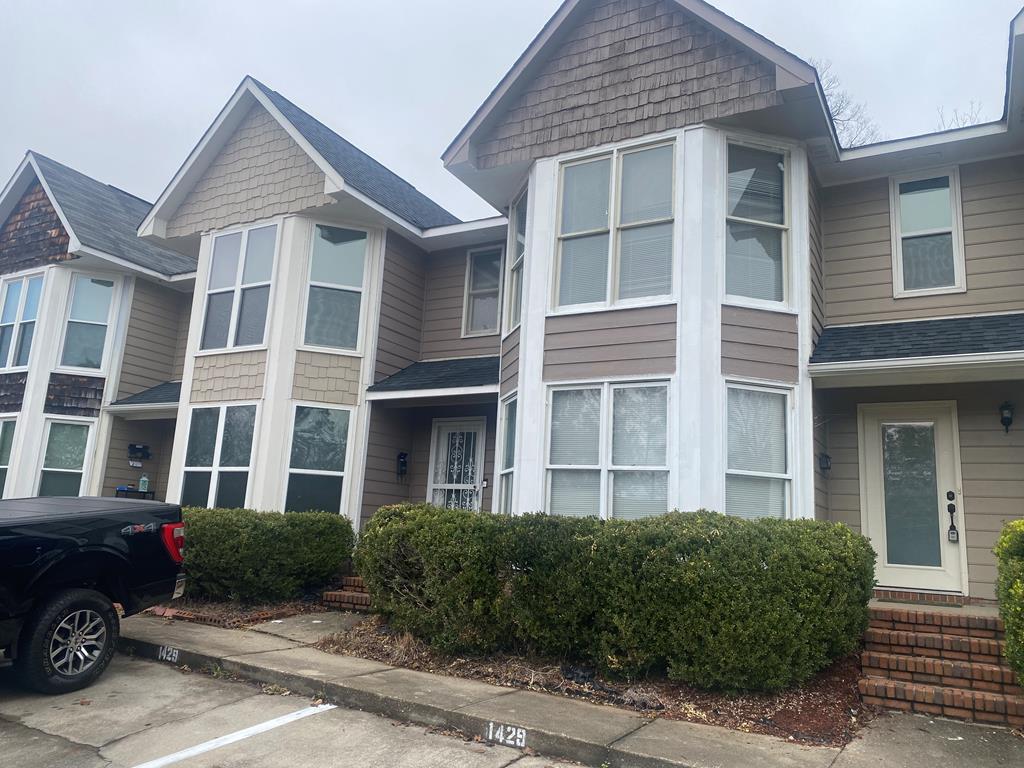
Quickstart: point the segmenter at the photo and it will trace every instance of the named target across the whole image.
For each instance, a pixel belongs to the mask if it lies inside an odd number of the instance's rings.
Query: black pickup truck
[[[118,603],[126,616],[178,595],[185,585],[181,567],[184,539],[181,511],[178,505],[116,498],[60,498],[15,499],[0,501],[0,666],[13,665],[19,678],[30,687],[47,694],[73,691],[91,684],[104,671],[114,652],[119,632]]]

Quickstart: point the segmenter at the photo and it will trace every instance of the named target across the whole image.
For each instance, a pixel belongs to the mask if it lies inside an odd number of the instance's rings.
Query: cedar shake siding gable
[[[0,229],[0,274],[8,274],[69,260],[68,246],[70,239],[55,209],[38,180],[34,180],[22,196]]]
[[[0,374],[0,413],[16,413],[21,412],[27,380],[27,371],[19,371],[11,373]]]
[[[776,88],[776,65],[756,54],[670,0],[595,0],[585,3],[559,43],[546,56],[526,83],[516,83],[516,93],[475,144],[475,164],[480,170],[519,163],[776,106],[784,101]]]
[[[101,377],[53,372],[50,376],[43,411],[48,414],[95,418],[99,416],[105,384],[105,379]]]

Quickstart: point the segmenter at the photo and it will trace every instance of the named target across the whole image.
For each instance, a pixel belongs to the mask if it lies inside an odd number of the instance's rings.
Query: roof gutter
[[[485,385],[429,389],[386,391],[368,391],[365,397],[366,401],[377,401],[415,399],[479,395],[499,394],[499,386],[497,383],[492,385]]]

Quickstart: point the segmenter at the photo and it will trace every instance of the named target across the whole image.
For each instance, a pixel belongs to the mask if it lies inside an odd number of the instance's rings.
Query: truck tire
[[[17,675],[26,686],[45,694],[56,694],[74,691],[92,684],[107,667],[115,651],[119,632],[119,619],[112,603],[104,594],[88,589],[69,589],[51,595],[33,614],[23,629],[19,645],[19,653],[15,665]]]

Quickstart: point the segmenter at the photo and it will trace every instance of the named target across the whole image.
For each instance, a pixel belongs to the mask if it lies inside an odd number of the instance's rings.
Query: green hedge
[[[337,574],[352,554],[354,535],[350,521],[342,515],[322,512],[280,514],[241,509],[216,509],[188,508],[183,511],[186,530],[184,563],[187,575],[187,592],[189,596],[249,603],[291,599],[321,587]]]
[[[998,569],[997,592],[1000,605],[1000,613],[1005,625],[1006,635],[1006,654],[1008,661],[1020,679],[1024,679],[1024,518],[1007,522],[995,547]]]
[[[706,688],[774,690],[802,682],[836,658],[855,650],[867,625],[867,605],[874,582],[874,553],[868,541],[844,526],[816,521],[744,520],[707,512],[671,514],[641,521],[603,521],[534,515],[507,517],[417,505],[383,507],[366,526],[355,553],[355,563],[374,600],[374,606],[395,625],[448,652],[532,652],[577,660],[629,676],[665,670],[670,677]]]

